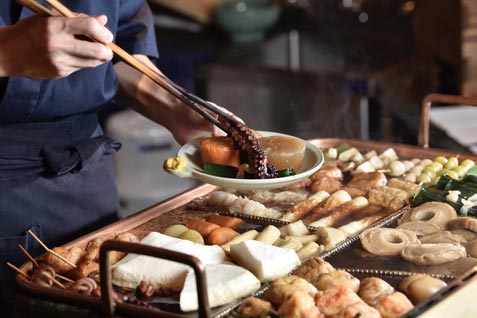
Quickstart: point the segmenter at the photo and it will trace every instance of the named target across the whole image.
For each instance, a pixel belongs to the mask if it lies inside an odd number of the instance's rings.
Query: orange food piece
[[[186,227],[189,229],[194,230],[200,233],[204,238],[215,229],[219,228],[220,226],[216,224],[200,219],[191,219],[186,223]]]
[[[200,150],[203,162],[204,163],[211,163],[219,165],[231,166],[238,167],[240,166],[240,151],[237,149],[235,149],[233,140],[229,137],[223,136],[216,136],[203,139],[200,144]]]
[[[230,228],[226,227],[220,227],[215,229],[207,235],[205,242],[209,245],[222,245],[226,243],[235,237],[239,235],[240,235],[240,233]]]
[[[218,225],[222,227],[226,227],[234,229],[244,224],[245,223],[242,219],[235,217],[216,214],[212,214],[207,217],[207,221]]]

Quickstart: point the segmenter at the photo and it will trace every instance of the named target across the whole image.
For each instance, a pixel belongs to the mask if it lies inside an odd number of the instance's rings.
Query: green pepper
[[[412,203],[413,207],[420,205],[424,203],[434,201],[446,203],[453,207],[459,215],[462,205],[459,195],[459,200],[456,202],[449,201],[446,197],[448,193],[448,191],[435,188],[436,187],[428,187],[426,188],[422,188],[415,196]],[[469,209],[466,215],[473,216],[477,216],[477,206]]]
[[[285,168],[287,169],[279,170],[278,173],[278,177],[283,177],[292,176],[296,174],[294,170],[291,168]]]
[[[477,186],[477,166],[474,166],[468,170],[464,176],[463,179],[464,182],[469,182],[475,184],[476,188]]]
[[[231,178],[236,178],[238,172],[238,168],[237,167],[221,165],[210,163],[205,163],[204,166],[204,173],[211,175],[222,177]]]

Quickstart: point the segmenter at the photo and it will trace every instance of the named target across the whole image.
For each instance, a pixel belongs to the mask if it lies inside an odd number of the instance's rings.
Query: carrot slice
[[[226,227],[234,229],[238,227],[243,225],[245,223],[242,219],[235,217],[216,214],[212,214],[206,217],[207,221],[218,225],[222,227]]]
[[[191,229],[196,231],[200,233],[204,238],[211,232],[215,229],[219,228],[219,225],[200,219],[191,219],[187,221],[186,226],[189,229]]]
[[[200,150],[202,158],[203,163],[211,163],[219,165],[239,167],[240,165],[240,151],[237,149],[235,149],[233,140],[229,137],[223,136],[215,136],[203,139],[200,144]]]
[[[206,240],[206,244],[211,245],[222,245],[226,243],[236,236],[240,235],[241,234],[231,228],[225,227],[220,227],[215,229],[207,235]]]

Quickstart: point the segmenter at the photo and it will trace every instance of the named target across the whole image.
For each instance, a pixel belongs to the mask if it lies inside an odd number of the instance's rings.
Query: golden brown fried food
[[[88,277],[91,273],[95,271],[99,271],[99,263],[95,262],[96,261],[91,261],[84,259],[77,264],[77,268],[72,270],[68,272],[68,276],[78,279]]]
[[[325,166],[321,168],[316,172],[309,177],[310,180],[313,181],[317,180],[323,177],[332,178],[338,180],[342,180],[344,176],[342,171],[338,167],[329,165]]]
[[[344,308],[349,306],[357,302],[363,302],[355,292],[345,285],[337,285],[332,288],[330,288],[324,291],[318,291],[315,297],[315,302],[317,306],[320,310],[325,316],[331,316],[339,314]]]
[[[358,292],[360,285],[360,280],[355,277],[349,273],[345,271],[341,270],[336,270],[329,273],[325,273],[318,276],[318,278],[312,284],[319,290],[326,290],[334,287],[338,285],[344,285],[354,292]]]
[[[338,314],[333,316],[333,318],[355,318],[359,317],[374,318],[381,318],[379,311],[362,301],[358,301],[358,302],[352,304],[342,309],[342,311]]]
[[[315,287],[306,280],[298,276],[293,275],[289,275],[278,279],[272,282],[265,296],[265,299],[271,302],[276,307],[280,306],[289,295],[298,291],[306,293],[310,295],[310,296],[314,296],[317,291]]]
[[[412,309],[414,307],[410,300],[401,292],[396,291],[391,294],[383,297],[382,297],[375,306],[375,307],[379,312],[383,318],[396,318],[400,317],[405,313]]]
[[[367,304],[373,306],[377,303],[379,299],[385,296],[389,295],[394,292],[394,288],[390,284],[383,280],[379,278],[375,277],[369,277],[361,280],[360,288],[358,294]]]
[[[278,311],[278,315],[289,318],[324,318],[325,316],[320,312],[319,308],[315,305],[314,298],[308,294],[300,291],[295,292],[290,294],[284,299],[283,303],[279,306]]]
[[[117,235],[114,239],[119,241],[133,243],[139,243],[140,241],[135,235],[129,232],[125,232]],[[122,252],[117,251],[113,251],[109,253],[110,255],[110,260],[111,264],[115,264],[116,263],[123,258],[126,254]]]
[[[303,278],[307,281],[313,284],[313,282],[317,279],[319,275],[325,273],[329,273],[335,270],[333,266],[329,263],[318,257],[314,257],[309,259],[300,265],[293,273],[295,275]]]
[[[260,318],[269,317],[268,312],[272,309],[272,305],[270,302],[254,297],[248,297],[242,301],[241,305],[237,308],[237,313],[251,318],[256,318],[254,317]]]
[[[52,253],[46,253],[43,259],[44,263],[51,266],[55,271],[55,272],[60,274],[65,273],[74,268],[69,264],[58,257]],[[52,250],[66,259],[71,263],[75,265],[82,259],[84,252],[81,248],[77,247],[72,247],[68,249],[61,247],[56,247],[52,249]]]
[[[317,179],[311,184],[309,188],[310,192],[315,193],[321,191],[325,191],[331,194],[337,191],[343,187],[343,185],[341,181],[337,179],[329,177],[322,177]]]
[[[373,189],[386,185],[387,179],[384,173],[380,172],[370,172],[366,173],[362,173],[354,175],[352,179],[347,183],[346,188],[353,188],[361,190],[367,193],[368,192]]]

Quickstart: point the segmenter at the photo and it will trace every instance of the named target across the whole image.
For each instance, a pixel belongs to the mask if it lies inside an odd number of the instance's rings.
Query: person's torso
[[[116,92],[117,83],[112,62],[97,67],[80,70],[67,77],[53,80],[34,80],[22,77],[13,77],[1,79],[0,84],[4,90],[3,96],[0,95],[0,124],[6,124],[28,122],[45,122],[83,113],[95,111],[111,100]],[[117,31],[121,0],[64,0],[61,2],[73,11],[94,16],[105,14],[109,17],[107,26],[115,35]],[[12,1],[5,0],[0,2],[0,26],[9,25],[16,18],[22,19],[32,14],[30,10],[23,8],[11,8]],[[18,63],[21,63],[20,57]]]

